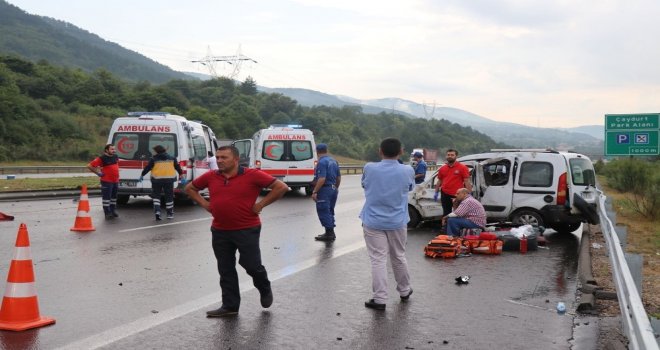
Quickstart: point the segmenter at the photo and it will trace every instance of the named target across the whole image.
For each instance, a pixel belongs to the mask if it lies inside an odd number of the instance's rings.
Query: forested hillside
[[[257,129],[278,123],[297,123],[314,131],[318,142],[327,142],[334,153],[358,159],[376,160],[379,140],[387,136],[400,137],[408,150],[417,147],[445,149],[451,147],[457,148],[464,154],[505,146],[474,130],[447,121],[416,119],[394,114],[366,114],[358,107],[302,107],[294,100],[279,94],[258,93],[255,80],[249,79],[239,85],[228,79],[216,79],[205,81],[173,80],[161,85],[154,85],[147,82],[136,83],[119,79],[104,69],[90,74],[78,69],[54,66],[45,61],[35,63],[13,56],[0,56],[0,161],[31,160],[88,160],[102,149],[113,119],[124,115],[128,111],[167,111],[205,122],[211,126],[220,138],[236,139],[250,137]]]
[[[145,80],[155,83],[163,83],[172,79],[194,79],[182,73],[175,71],[140,54],[103,39],[69,23],[50,18],[33,15],[27,13],[17,7],[0,0],[0,54],[15,54],[33,61],[45,59],[53,64],[75,68],[80,68],[91,73],[101,67],[120,77],[136,81]]]

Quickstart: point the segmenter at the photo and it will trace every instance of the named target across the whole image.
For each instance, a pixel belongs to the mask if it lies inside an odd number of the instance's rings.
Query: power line
[[[251,58],[246,56],[241,53],[241,46],[239,45],[236,55],[230,56],[216,56],[212,55],[211,50],[209,45],[206,56],[197,60],[192,60],[191,63],[199,63],[203,65],[208,69],[211,76],[215,77],[219,77],[215,68],[215,64],[218,62],[226,63],[232,65],[233,69],[226,77],[230,79],[234,79],[240,72],[241,65],[245,61],[250,61],[255,63],[259,63],[257,61]]]

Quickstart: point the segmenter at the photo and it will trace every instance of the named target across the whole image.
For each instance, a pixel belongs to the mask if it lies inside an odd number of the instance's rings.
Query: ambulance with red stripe
[[[237,140],[232,143],[239,150],[240,158],[239,163],[244,166],[260,169],[284,182],[294,191],[304,188],[307,195],[311,195],[313,188],[312,183],[314,176],[314,170],[318,160],[313,132],[307,129],[302,129],[300,125],[273,125],[268,128],[257,131],[251,139]]]
[[[214,153],[217,148],[217,142],[214,132],[207,126],[199,122],[189,120],[182,116],[161,112],[129,112],[126,117],[119,117],[113,122],[107,142],[115,145],[116,153],[119,158],[119,173],[120,177],[117,202],[121,204],[126,204],[131,196],[145,196],[151,194],[151,183],[149,175],[142,182],[138,181],[142,170],[154,153],[153,146],[162,145],[170,155],[176,157],[183,171],[183,178],[191,181],[210,170],[207,160],[209,151]],[[185,197],[183,187],[178,181],[175,185],[175,197]]]

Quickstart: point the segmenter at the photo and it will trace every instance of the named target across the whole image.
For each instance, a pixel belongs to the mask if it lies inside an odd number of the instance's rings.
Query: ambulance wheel
[[[313,191],[313,188],[310,186],[306,186],[305,188],[305,192],[306,196],[311,196]]]
[[[128,203],[130,196],[131,195],[118,195],[117,198],[117,204],[120,205],[125,205]]]
[[[407,226],[410,228],[416,228],[421,222],[421,216],[419,213],[413,206],[409,205],[408,207],[409,221]]]
[[[531,210],[520,210],[512,215],[511,222],[524,225],[529,224],[533,226],[544,226],[543,220],[540,214],[535,211]]]

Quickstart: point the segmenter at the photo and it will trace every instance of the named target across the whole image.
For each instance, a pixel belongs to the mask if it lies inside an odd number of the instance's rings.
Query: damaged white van
[[[591,159],[578,153],[538,149],[495,149],[490,152],[464,156],[458,160],[470,168],[471,178],[474,185],[472,195],[480,201],[484,207],[489,222],[497,222],[508,221],[516,223],[543,226],[559,232],[574,232],[582,222],[598,223],[598,216],[595,208],[597,201],[598,192],[595,187],[595,173]],[[433,200],[435,183],[437,179],[437,170],[433,175],[409,194],[409,226],[416,227],[421,221],[440,219],[443,214],[441,205]]]

